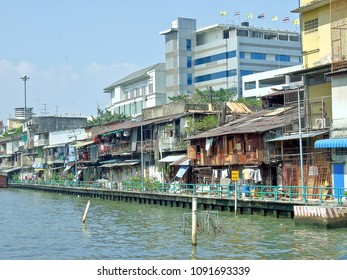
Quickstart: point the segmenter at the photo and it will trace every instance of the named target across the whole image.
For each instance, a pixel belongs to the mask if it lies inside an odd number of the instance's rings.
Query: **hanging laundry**
[[[255,183],[258,183],[262,181],[262,179],[260,169],[256,169],[254,172],[253,179]]]
[[[205,147],[207,154],[207,156],[212,156],[212,152],[213,150],[212,148],[213,144],[213,140],[215,139],[211,138],[207,138],[209,139],[206,139]]]
[[[221,174],[222,172],[221,177],[223,178],[227,178],[228,176],[228,169],[226,169],[222,170]]]

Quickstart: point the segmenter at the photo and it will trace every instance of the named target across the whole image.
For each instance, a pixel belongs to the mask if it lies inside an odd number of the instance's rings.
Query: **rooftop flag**
[[[283,18],[283,22],[288,22],[290,19],[290,17],[288,16]]]
[[[247,16],[247,18],[253,18],[253,13],[248,13]]]
[[[225,10],[221,10],[220,12],[220,16],[226,16],[227,15],[227,11]]]
[[[278,20],[278,16],[274,16],[270,19],[273,21],[277,21]]]
[[[294,20],[293,19],[293,24],[296,25],[300,25],[300,19],[299,18]]]
[[[240,14],[240,12],[234,12],[234,16],[239,16]]]
[[[259,15],[258,14],[258,19],[263,19],[265,16],[265,14],[263,13]]]

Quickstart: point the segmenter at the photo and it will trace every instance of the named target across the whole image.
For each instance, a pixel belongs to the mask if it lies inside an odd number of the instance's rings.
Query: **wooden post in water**
[[[234,209],[235,213],[235,217],[237,214],[237,204],[238,192],[237,187],[237,183],[235,180],[235,211]]]
[[[198,198],[194,197],[192,199],[192,245],[195,246],[197,245],[197,199]]]
[[[82,219],[82,223],[86,223],[84,222],[86,221],[89,208],[90,204],[90,200],[88,200],[88,203],[87,203],[85,211]]]

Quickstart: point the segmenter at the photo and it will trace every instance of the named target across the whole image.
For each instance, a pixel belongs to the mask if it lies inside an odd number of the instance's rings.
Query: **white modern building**
[[[218,24],[199,29],[196,28],[196,19],[180,18],[172,22],[170,29],[159,33],[165,36],[166,52],[166,96],[175,96],[181,94],[189,94],[196,89],[205,90],[211,87],[216,90],[222,88],[232,90],[242,97],[242,77],[247,75],[295,65],[302,64],[302,58],[300,33],[295,32],[261,28],[250,26],[248,22],[244,22],[240,25]]]
[[[256,97],[261,97],[266,95],[276,90],[282,90],[284,86],[292,83],[301,84],[303,83],[302,76],[290,76],[290,72],[291,73],[298,71],[302,69],[302,65],[295,65],[297,66],[286,67],[254,74],[248,75],[242,77],[242,87],[243,97],[247,98]]]
[[[142,109],[164,104],[168,102],[165,92],[166,85],[165,84],[165,63],[159,63],[143,69],[142,69],[131,74],[105,88],[103,92],[110,94],[110,105],[106,109],[114,113],[120,114],[124,114],[128,116],[136,116],[142,114]]]

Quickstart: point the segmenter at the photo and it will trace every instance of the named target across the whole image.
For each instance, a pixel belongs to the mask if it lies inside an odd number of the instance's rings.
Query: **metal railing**
[[[173,183],[169,184],[163,183],[145,183],[143,187],[140,182],[125,182],[119,183],[102,180],[89,182],[61,180],[10,180],[9,184],[20,185],[40,185],[56,187],[77,188],[94,190],[117,191],[149,193],[165,194],[179,196],[192,196],[209,197],[225,199],[238,199],[247,200],[268,201],[291,202],[320,203],[333,203],[342,204],[342,199],[344,195],[343,190],[334,197],[333,187],[284,186],[242,185],[242,186],[215,184],[195,184]]]

